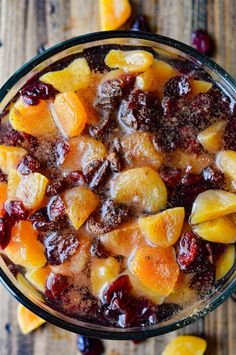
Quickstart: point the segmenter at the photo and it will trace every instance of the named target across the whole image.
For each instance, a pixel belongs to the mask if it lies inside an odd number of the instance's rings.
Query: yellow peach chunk
[[[57,134],[57,129],[48,106],[47,102],[42,100],[36,105],[28,105],[24,103],[22,99],[19,99],[14,105],[10,111],[9,120],[12,126],[15,130],[19,131],[36,136],[49,136]]]
[[[79,229],[93,211],[95,210],[99,203],[99,199],[96,194],[93,193],[89,188],[83,187],[76,187],[66,191],[64,195],[64,201],[66,205],[67,211],[68,216],[71,222],[75,229]]]
[[[191,96],[195,96],[201,93],[205,93],[209,91],[212,87],[212,83],[206,81],[200,80],[191,80],[190,82],[191,86],[191,90],[190,94]]]
[[[197,302],[197,294],[196,290],[195,290],[189,286],[190,282],[191,277],[192,279],[192,274],[187,274],[179,273],[178,279],[175,285],[173,290],[170,294],[170,295],[165,298],[165,303],[175,303],[182,306],[188,306],[192,304],[196,299]]]
[[[171,340],[170,343],[166,346],[162,355],[202,355],[204,354],[206,350],[207,344],[205,340],[199,337],[186,335],[181,335],[183,336],[178,336],[178,337]]]
[[[4,211],[3,206],[4,208],[4,203],[6,202],[7,198],[7,183],[4,182],[0,182],[0,218],[3,215]]]
[[[168,296],[173,290],[178,277],[179,272],[179,268],[176,262],[174,247],[163,248],[159,247],[142,246],[137,248],[133,257],[129,264],[129,267],[131,271],[138,279],[141,283],[149,289],[157,293],[161,296]]]
[[[28,209],[37,209],[41,204],[42,203],[45,196],[47,184],[48,184],[48,179],[43,175],[39,173],[34,173],[25,176],[21,176],[21,178],[18,186],[17,187],[16,196],[19,200],[23,202],[24,206]]]
[[[46,281],[51,271],[50,266],[46,266],[44,267],[31,269],[26,272],[25,276],[28,281],[37,289],[42,292],[45,292],[45,289]]]
[[[130,165],[135,167],[140,166],[149,166],[158,169],[162,163],[163,159],[161,152],[156,151],[153,145],[152,140],[152,134],[145,132],[136,132],[126,136],[122,139],[121,143],[125,156],[125,158]]]
[[[219,243],[232,243],[236,242],[236,225],[227,217],[219,217],[219,218],[209,221],[202,223],[201,223],[194,228],[195,233],[196,233],[202,238],[208,241]]]
[[[19,288],[24,294],[29,295],[32,297],[33,296],[38,299],[42,300],[42,297],[36,288],[19,272],[18,272],[16,276],[16,278],[18,285]]]
[[[7,196],[8,200],[17,200],[17,190],[21,179],[21,175],[19,174],[17,170],[13,169],[12,168],[9,172],[8,177],[7,192]]]
[[[179,74],[178,73],[173,67],[166,63],[160,60],[154,60],[153,65],[149,68],[143,73],[136,77],[136,87],[141,90],[144,91],[149,91],[153,92],[154,91],[158,92],[159,95],[162,99],[163,95],[163,91],[164,85],[172,78]]]
[[[35,314],[30,311],[22,305],[20,304],[17,309],[17,316],[18,324],[22,333],[25,334],[27,334],[33,331],[38,328],[43,324],[45,323],[45,320],[44,320]]]
[[[108,30],[113,30],[117,29],[124,24],[129,17],[131,13],[131,6],[129,0],[99,0],[99,10],[101,26],[101,30],[107,31]]]
[[[114,255],[121,255],[127,257],[131,254],[132,250],[136,247],[143,241],[143,237],[137,223],[131,222],[132,223],[127,223],[121,227],[105,234],[100,237],[100,240],[107,250]]]
[[[79,241],[80,243],[74,255],[73,255],[69,258],[63,263],[59,265],[53,266],[51,266],[51,270],[55,273],[61,274],[67,276],[72,276],[77,275],[83,271],[86,266],[89,259],[91,243],[90,238],[84,235],[80,235],[79,237]]]
[[[11,231],[11,237],[10,242],[4,251],[11,261],[18,265],[26,267],[42,267],[46,264],[46,259],[44,253],[44,248],[41,242],[38,241],[38,234],[34,229],[30,221],[21,221],[14,225]]]
[[[200,132],[197,137],[199,141],[202,145],[204,149],[211,153],[214,153],[220,150],[222,144],[222,140],[224,131],[226,125],[226,121],[222,120],[219,120],[211,125],[211,126]]]
[[[95,297],[101,297],[102,289],[103,289],[105,285],[109,285],[118,276],[120,272],[120,268],[119,263],[115,258],[110,256],[109,258],[103,259],[93,258],[91,261],[91,284],[92,292]]]
[[[91,75],[91,71],[87,62],[85,58],[76,59],[64,69],[57,71],[53,71],[46,73],[40,77],[40,80],[45,83],[50,84],[60,92],[75,91],[79,89],[83,89],[87,87],[89,83]]]
[[[216,157],[216,164],[219,169],[225,174],[229,177],[234,180],[236,179],[236,152],[232,150],[226,150],[218,153]]]
[[[228,214],[236,212],[236,195],[232,193],[226,191],[220,190],[208,190],[199,194],[195,200],[193,204],[191,216],[191,223],[196,224],[216,219],[216,218],[224,216]]]
[[[23,156],[27,154],[27,152],[25,149],[18,147],[8,146],[0,145],[0,168],[3,172],[4,174],[8,174],[11,169],[16,169],[19,163]]]
[[[56,123],[62,134],[68,137],[73,137],[79,135],[83,130],[87,121],[87,115],[83,105],[78,96],[74,92],[70,91],[65,93],[58,94],[54,102],[54,108],[56,114],[54,118]]]
[[[107,153],[107,149],[103,143],[86,135],[82,135],[74,138],[69,139],[70,148],[70,152],[66,156],[65,162],[61,166],[63,170],[67,171],[71,171],[85,169],[87,165],[94,161],[98,160],[102,160],[106,157]]]
[[[205,167],[207,167],[213,163],[213,158],[208,154],[200,154],[186,153],[179,150],[176,150],[171,156],[171,158],[173,165],[182,170],[184,170],[190,172],[194,174],[200,174]]]
[[[148,212],[156,212],[165,207],[167,202],[167,192],[165,184],[156,171],[149,167],[144,167],[142,168],[136,168],[127,170],[123,172],[114,180],[111,192],[112,197],[118,202],[128,204],[133,204],[137,207]]]
[[[216,262],[216,267],[215,276],[216,280],[218,280],[222,278],[230,271],[234,264],[235,260],[235,245],[229,245],[225,247],[227,248],[226,249]]]
[[[163,247],[167,247],[175,244],[179,237],[182,229],[185,215],[184,207],[178,207],[176,208],[168,209],[158,214],[138,219],[138,223],[141,230],[147,240],[158,246]]]
[[[117,68],[122,69],[127,72],[143,72],[153,64],[153,55],[149,52],[142,50],[120,51],[122,50],[110,50],[110,52],[106,55],[105,60],[105,64],[110,68],[116,69]]]

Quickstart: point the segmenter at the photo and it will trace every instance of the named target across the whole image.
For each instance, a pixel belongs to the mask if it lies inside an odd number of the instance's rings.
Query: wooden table
[[[85,33],[99,30],[97,0],[0,0],[0,86],[18,68],[27,60],[34,56],[44,47],[50,46],[65,39]],[[215,40],[216,46],[215,60],[236,78],[236,0],[132,0],[133,14],[140,13],[147,15],[153,32],[161,33],[190,44],[192,29],[199,27],[206,28]],[[203,320],[203,319],[177,332],[151,339],[139,345],[135,345],[129,341],[118,342],[114,341],[106,341],[106,355],[160,355],[166,343],[178,334],[193,334],[205,337],[208,343],[207,355],[236,355],[236,310],[235,303],[230,299]],[[75,335],[48,324],[30,335],[24,336],[19,331],[16,320],[16,311],[17,303],[1,286],[0,291],[0,355],[71,355],[77,352]]]

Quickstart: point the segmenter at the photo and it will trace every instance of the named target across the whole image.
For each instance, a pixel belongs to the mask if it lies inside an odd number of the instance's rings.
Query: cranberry
[[[146,17],[143,15],[138,15],[134,20],[133,24],[132,25],[131,30],[135,31],[150,32],[150,31],[147,21]]]
[[[79,186],[84,184],[85,183],[85,179],[81,171],[73,171],[65,174],[64,177],[50,184],[48,184],[47,189],[47,195],[50,196],[58,194],[63,192],[67,189],[71,189],[71,188]]]
[[[23,220],[27,219],[28,216],[28,212],[21,201],[7,201],[4,205],[4,207],[10,217],[14,218],[18,220]]]
[[[56,195],[51,198],[48,204],[47,209],[48,215],[50,220],[52,221],[56,221],[60,219],[65,216],[66,212],[66,208],[65,205],[60,196]]]
[[[62,140],[57,142],[56,141],[55,148],[55,157],[57,164],[58,165],[59,165],[63,164],[65,160],[65,156],[69,153],[70,149],[70,147],[69,143],[64,140]]]
[[[26,154],[21,160],[18,166],[18,171],[23,175],[28,175],[32,173],[37,171],[40,167],[40,163],[39,162],[36,158],[29,154]]]
[[[192,43],[193,47],[202,53],[207,55],[211,55],[212,54],[213,46],[212,41],[209,35],[206,31],[201,29],[196,29],[198,30],[193,31],[192,36]]]
[[[50,273],[46,282],[46,287],[45,294],[49,299],[53,300],[53,301],[58,299],[63,295],[66,290],[68,286],[68,282],[66,277],[62,275],[58,274]]]
[[[95,138],[99,139],[103,141],[107,141],[114,130],[116,126],[116,122],[111,114],[108,112],[104,113],[101,116],[100,122],[96,125],[94,126],[90,126],[89,131],[91,136]]]
[[[120,111],[120,118],[123,123],[128,127],[134,130],[149,131],[157,131],[160,125],[159,120],[162,114],[162,109],[161,104],[158,98],[154,94],[147,92],[143,92],[140,90],[134,90],[129,96],[127,100],[123,100],[121,104]]]
[[[182,176],[182,173],[180,169],[173,168],[168,166],[165,166],[161,169],[160,174],[160,175],[163,181],[169,186],[175,186],[179,184]]]
[[[44,207],[40,209],[35,211],[29,218],[32,222],[40,221],[41,222],[48,222],[49,220],[47,213],[47,208]]]
[[[120,102],[122,98],[123,93],[122,90],[122,80],[120,79],[117,79],[113,80],[108,80],[101,84],[99,88],[98,95],[98,97],[95,103],[95,107],[98,109],[105,110],[112,110],[116,109]]]
[[[90,338],[80,335],[78,335],[77,340],[77,346],[79,351],[84,355],[100,355],[104,353],[105,349],[103,344],[101,340],[92,338]]]
[[[164,92],[164,96],[171,97],[179,97],[187,95],[191,88],[189,80],[184,76],[176,76],[172,78],[165,84],[163,91]]]
[[[96,257],[99,258],[107,258],[109,255],[105,248],[101,242],[98,238],[95,238],[92,243],[90,250],[91,255]]]
[[[121,293],[125,294],[129,294],[132,288],[132,286],[130,282],[129,276],[125,275],[121,276],[112,283],[108,288],[105,293],[104,298],[107,304],[110,304],[112,298],[120,294]]]
[[[50,265],[59,265],[65,262],[70,256],[74,255],[76,251],[80,244],[79,240],[78,240],[77,236],[71,233],[59,234],[57,232],[53,232],[43,240],[44,245],[45,249],[45,255]]]
[[[35,83],[24,86],[20,91],[22,97],[25,102],[29,105],[36,105],[38,104],[40,100],[46,100],[52,98],[54,98],[57,91],[52,85],[43,83],[41,82],[35,82]]]
[[[5,249],[7,246],[9,244],[11,235],[10,230],[10,226],[8,222],[5,218],[1,217],[0,218],[0,245],[1,249]]]
[[[210,183],[214,188],[214,186],[218,188],[219,187],[220,187],[224,180],[224,175],[222,172],[218,171],[215,169],[211,167],[207,167],[202,170],[202,176],[204,180],[205,181]]]
[[[177,261],[179,265],[180,269],[186,272],[202,272],[207,270],[212,265],[210,259],[211,254],[210,252],[211,250],[209,245],[207,245],[191,231],[192,232],[187,232],[182,235],[180,239],[179,244],[177,255]]]

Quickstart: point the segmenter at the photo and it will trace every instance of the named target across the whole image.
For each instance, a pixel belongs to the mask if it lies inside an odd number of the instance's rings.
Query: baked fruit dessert
[[[91,48],[60,60],[33,76],[22,88],[1,114],[0,139],[0,239],[1,255],[21,286],[39,296],[47,305],[68,316],[92,323],[120,328],[148,326],[170,319],[215,292],[230,275],[235,267],[236,215],[236,107],[233,99],[226,95],[208,73],[200,66],[189,60],[147,47],[106,45]]]

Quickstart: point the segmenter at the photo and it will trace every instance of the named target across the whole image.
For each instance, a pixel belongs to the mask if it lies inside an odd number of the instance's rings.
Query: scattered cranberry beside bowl
[[[172,39],[152,34],[127,31],[108,31],[81,36],[56,45],[30,61],[17,71],[0,90],[0,181],[0,275],[2,282],[13,295],[29,309],[47,321],[78,334],[109,339],[141,339],[166,333],[189,324],[216,308],[236,289],[236,264],[235,259],[236,223],[236,82],[218,65],[192,48]]]

